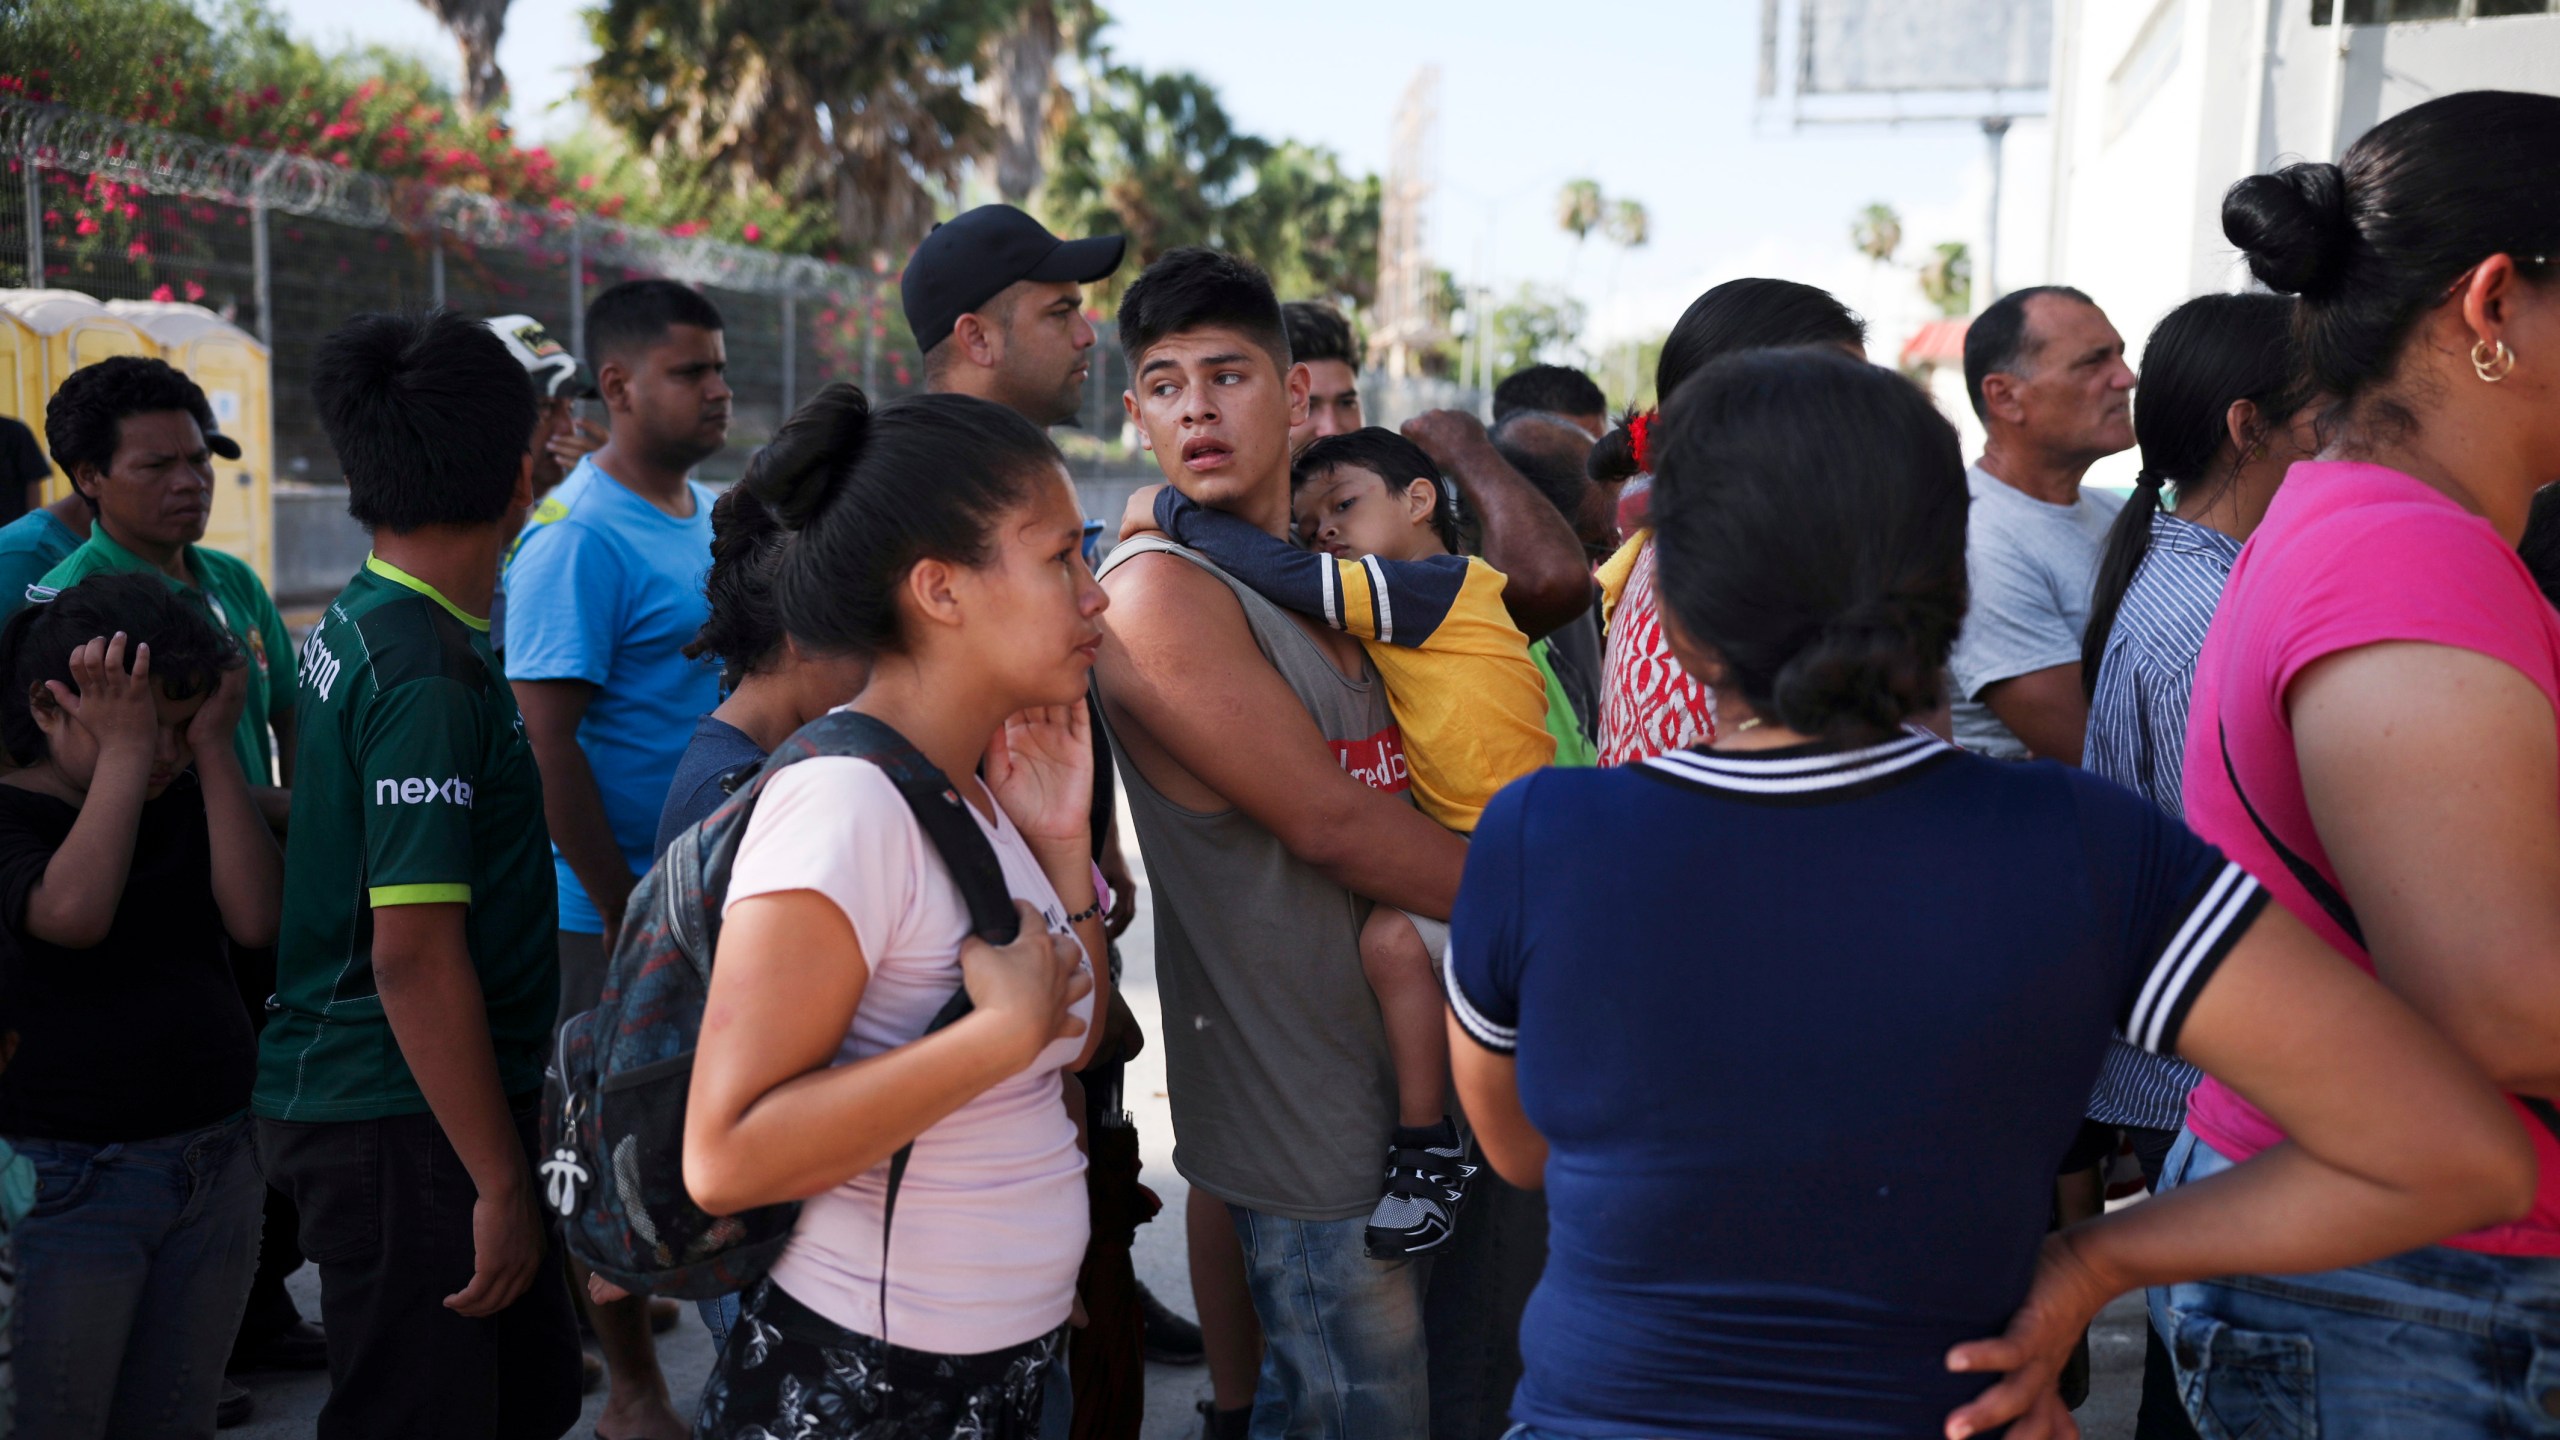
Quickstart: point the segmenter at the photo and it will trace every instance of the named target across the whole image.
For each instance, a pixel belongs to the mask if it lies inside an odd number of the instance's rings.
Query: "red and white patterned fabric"
[[[1610,620],[1603,666],[1599,763],[1605,766],[1632,763],[1715,739],[1716,731],[1712,694],[1688,675],[1673,654],[1661,627],[1655,578],[1656,548],[1648,542],[1638,555]]]

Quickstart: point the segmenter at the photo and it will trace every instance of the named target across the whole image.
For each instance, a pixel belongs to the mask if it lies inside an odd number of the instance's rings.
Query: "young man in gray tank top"
[[[1248,1282],[1269,1349],[1250,1432],[1257,1437],[1406,1437],[1431,1433],[1431,1374],[1424,1343],[1424,1266],[1367,1259],[1362,1242],[1393,1120],[1393,1074],[1376,1005],[1357,956],[1358,926],[1372,900],[1433,916],[1448,914],[1463,866],[1464,844],[1428,820],[1403,796],[1401,742],[1380,683],[1354,640],[1282,612],[1196,554],[1156,540],[1119,548],[1103,572],[1112,603],[1096,677],[1152,881],[1176,1168],[1194,1188],[1194,1205],[1224,1201],[1244,1253]],[[1250,263],[1208,251],[1177,249],[1154,263],[1121,300],[1120,322],[1135,387],[1124,402],[1168,480],[1195,501],[1289,533],[1289,425],[1307,406],[1305,371],[1291,364],[1276,296]],[[1470,1318],[1509,1347],[1517,1304]]]
[[[1393,1121],[1393,1067],[1359,957],[1359,922],[1371,901],[1442,916],[1456,891],[1465,848],[1404,801],[1403,750],[1382,684],[1348,636],[1288,615],[1190,550],[1137,540],[1113,552],[1102,581],[1112,598],[1096,676],[1155,893],[1155,924],[1177,1168],[1193,1186],[1193,1218],[1231,1220],[1234,1241],[1193,1226],[1193,1283],[1206,1311],[1214,1242],[1242,1243],[1249,1290],[1270,1344],[1252,1436],[1493,1435],[1518,1377],[1518,1318],[1544,1262],[1547,1217],[1539,1198],[1479,1175],[1465,1224],[1423,1289],[1423,1265],[1369,1260],[1361,1248]],[[1135,386],[1124,402],[1167,479],[1194,500],[1288,534],[1289,421],[1306,410],[1306,372],[1291,363],[1277,299],[1253,264],[1206,251],[1171,251],[1134,283],[1118,314]],[[1405,429],[1458,479],[1485,535],[1485,559],[1514,577],[1502,600],[1525,633],[1546,634],[1590,606],[1590,583],[1572,527],[1494,451],[1480,424],[1442,412]],[[1232,1432],[1229,1412],[1211,1416],[1211,1436]],[[1219,1380],[1219,1404],[1245,1404]]]

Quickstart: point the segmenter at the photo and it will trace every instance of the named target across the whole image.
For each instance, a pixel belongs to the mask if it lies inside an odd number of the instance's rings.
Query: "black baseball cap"
[[[1121,263],[1127,243],[1123,235],[1110,235],[1070,241],[1059,239],[1026,213],[1010,205],[989,203],[937,225],[919,245],[901,277],[903,310],[920,351],[931,349],[951,333],[960,315],[974,311],[1012,284],[1025,280],[1090,284],[1109,276]]]

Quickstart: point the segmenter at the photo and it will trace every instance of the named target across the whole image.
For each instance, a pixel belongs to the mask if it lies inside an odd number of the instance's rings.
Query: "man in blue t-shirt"
[[[558,886],[562,1020],[595,1006],[629,894],[653,860],[656,823],[695,722],[719,703],[716,668],[681,654],[708,616],[703,580],[710,563],[713,491],[689,478],[692,468],[724,446],[731,413],[721,315],[701,294],[672,281],[642,279],[608,288],[588,307],[585,330],[591,368],[610,417],[610,438],[538,506],[504,573],[509,615],[504,663],[540,768]],[[613,1386],[599,1427],[616,1434],[683,1433],[657,1367],[643,1298],[590,1307]]]

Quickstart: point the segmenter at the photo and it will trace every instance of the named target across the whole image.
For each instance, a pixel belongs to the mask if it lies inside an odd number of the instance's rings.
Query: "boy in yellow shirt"
[[[1311,443],[1293,464],[1293,523],[1303,550],[1234,516],[1199,506],[1168,486],[1141,493],[1130,508],[1150,505],[1154,528],[1211,560],[1272,602],[1359,637],[1386,685],[1416,800],[1427,815],[1460,834],[1471,833],[1485,805],[1505,784],[1551,762],[1555,743],[1545,724],[1548,699],[1544,678],[1501,601],[1506,577],[1483,561],[1460,553],[1453,496],[1425,451],[1392,430],[1371,427]],[[1362,965],[1378,1001],[1397,1078],[1399,1118],[1386,1192],[1367,1227],[1367,1251],[1383,1259],[1425,1253],[1446,1243],[1472,1166],[1464,1164],[1453,1121],[1443,1109],[1448,1062],[1443,993],[1435,971],[1448,939],[1446,923],[1381,905],[1374,909],[1361,934]]]

